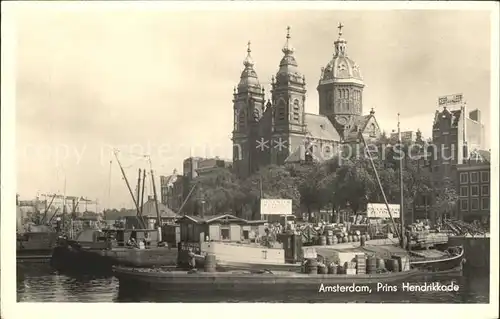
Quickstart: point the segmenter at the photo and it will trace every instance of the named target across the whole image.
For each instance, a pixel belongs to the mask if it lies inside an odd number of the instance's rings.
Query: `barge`
[[[283,287],[315,287],[316,289],[322,285],[375,285],[381,283],[388,283],[408,280],[425,279],[435,279],[440,276],[459,275],[462,270],[461,266],[452,269],[435,272],[428,272],[417,269],[412,269],[402,272],[391,272],[371,274],[309,274],[294,272],[276,272],[268,271],[259,273],[244,271],[218,272],[211,272],[197,271],[193,272],[164,269],[140,269],[118,266],[113,269],[114,274],[119,280],[121,289],[136,288],[145,288],[162,291],[183,290],[218,289],[232,289],[236,287],[240,290],[270,288],[278,286]]]

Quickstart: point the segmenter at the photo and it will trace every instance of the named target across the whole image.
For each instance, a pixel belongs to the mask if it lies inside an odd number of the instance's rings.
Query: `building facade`
[[[470,153],[477,149],[482,149],[484,142],[484,126],[480,121],[480,111],[477,109],[467,114],[465,103],[454,109],[449,109],[445,107],[440,111],[436,111],[433,126],[432,139],[434,148],[433,153],[433,158],[432,171],[436,181],[442,181],[445,179],[450,179],[456,183],[457,173],[457,165],[465,163],[469,158]]]
[[[305,112],[306,96],[306,81],[298,66],[290,40],[290,27],[288,30],[278,71],[271,81],[272,90],[270,98],[266,100],[264,88],[259,81],[251,55],[250,42],[238,86],[234,89],[233,100],[234,125],[232,137],[233,145],[233,169],[238,176],[245,178],[263,166],[271,164],[282,165],[286,163],[306,161],[307,159],[322,161],[333,157],[337,151],[339,144],[361,133],[370,138],[379,138],[380,130],[373,111],[368,115],[363,115],[363,93],[364,83],[359,67],[347,54],[347,41],[342,38],[342,25],[339,24],[339,38],[334,43],[335,51],[330,61],[322,68],[317,89],[319,97],[319,115]]]
[[[467,162],[457,166],[457,177],[458,183],[457,188],[457,192],[459,196],[459,204],[457,208],[457,214],[458,218],[467,222],[472,222],[476,220],[485,223],[490,223],[490,188],[491,184],[490,175],[490,154],[486,151],[475,151]]]

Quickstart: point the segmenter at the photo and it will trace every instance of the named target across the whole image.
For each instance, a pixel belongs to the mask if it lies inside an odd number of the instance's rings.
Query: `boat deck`
[[[403,272],[391,272],[372,274],[358,274],[354,275],[342,274],[306,274],[294,272],[253,273],[241,271],[221,272],[204,272],[168,271],[160,269],[135,269],[123,267],[116,267],[113,272],[120,282],[120,287],[131,287],[136,290],[137,285],[145,285],[153,289],[163,290],[180,289],[200,289],[204,287],[211,289],[237,286],[241,288],[254,289],[250,287],[261,287],[265,284],[268,288],[277,287],[274,285],[291,285],[294,287],[312,285],[317,288],[323,285],[351,285],[355,284],[374,285],[381,283],[399,281],[417,277],[428,278],[433,278],[438,275],[455,273],[458,270],[449,270],[438,273],[434,272],[432,273],[413,269]]]

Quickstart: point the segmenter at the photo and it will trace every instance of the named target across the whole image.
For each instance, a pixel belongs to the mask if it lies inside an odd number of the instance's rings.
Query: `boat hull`
[[[322,285],[376,285],[380,283],[388,283],[412,279],[418,279],[435,278],[442,275],[456,275],[461,274],[461,268],[454,269],[438,272],[428,272],[414,269],[404,272],[398,272],[374,274],[361,274],[353,275],[339,274],[335,275],[305,274],[289,272],[257,274],[253,273],[215,272],[217,273],[201,272],[164,271],[156,269],[137,269],[122,267],[114,267],[114,274],[119,280],[121,290],[144,288],[165,291],[175,290],[226,289],[232,289],[236,287],[240,289],[262,289],[263,286],[270,289],[277,286],[281,288],[307,287],[315,287],[316,289]]]
[[[465,252],[463,246],[453,247],[453,248],[457,249],[456,255],[451,256],[446,258],[428,259],[423,258],[410,260],[410,264],[411,268],[428,271],[435,272],[439,271],[443,271],[460,267],[461,268],[465,262],[464,254]]]
[[[64,272],[111,275],[113,266],[145,267],[166,266],[176,265],[177,261],[177,250],[162,247],[145,249],[123,248],[102,249],[80,248],[69,246],[59,246],[54,249],[51,260],[52,267],[60,271]]]
[[[21,234],[17,234],[16,253],[16,262],[49,262],[52,254],[52,250],[56,247],[58,234],[55,232],[29,232]]]

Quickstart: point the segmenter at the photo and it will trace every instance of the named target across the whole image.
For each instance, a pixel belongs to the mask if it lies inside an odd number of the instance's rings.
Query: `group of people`
[[[144,249],[150,245],[150,239],[148,235],[147,237],[147,233],[145,233],[145,237],[139,240],[137,240],[136,236],[133,235],[135,234],[132,234],[126,244],[129,247],[133,248]]]

